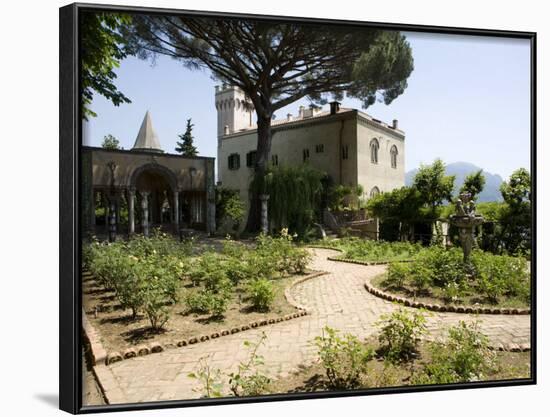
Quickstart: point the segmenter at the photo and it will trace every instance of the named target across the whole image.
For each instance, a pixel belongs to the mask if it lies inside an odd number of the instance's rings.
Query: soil
[[[422,293],[416,293],[412,287],[406,287],[398,288],[385,286],[384,281],[386,278],[386,274],[382,274],[371,280],[370,284],[390,294],[407,298],[417,302],[421,302],[425,304],[453,305],[460,306],[472,306],[484,308],[528,308],[531,306],[520,298],[515,297],[501,298],[497,304],[492,303],[478,294],[467,295],[460,298],[454,302],[447,301],[439,288],[433,288],[427,289]]]
[[[420,369],[423,363],[429,361],[429,356],[428,344],[424,342],[419,345],[417,358],[401,365],[386,367],[382,358],[378,357],[371,361],[367,379],[363,389],[411,385],[411,373]],[[333,388],[329,386],[324,367],[319,363],[309,367],[305,367],[283,379],[274,381],[269,390],[274,393],[297,393],[323,391],[329,391]],[[495,352],[497,365],[494,371],[488,374],[483,380],[489,381],[530,378],[531,352]],[[366,343],[371,346],[376,346],[376,340],[370,340]]]
[[[84,273],[83,278],[83,305],[89,319],[101,336],[102,343],[107,352],[117,351],[121,353],[127,348],[154,341],[163,344],[175,344],[179,341],[212,333],[245,325],[255,321],[273,319],[297,312],[295,307],[288,303],[284,295],[284,290],[298,276],[291,276],[274,280],[275,296],[272,307],[266,313],[253,310],[247,302],[242,288],[237,288],[226,312],[223,317],[214,317],[208,314],[189,313],[183,299],[174,305],[167,305],[170,319],[161,331],[153,331],[147,318],[143,314],[133,318],[130,310],[124,310],[117,301],[114,292],[104,289],[90,274]],[[195,290],[187,286],[188,283],[182,281],[182,293]]]
[[[83,359],[82,360],[82,396],[83,405],[102,405],[106,404],[106,402],[94,376],[89,360],[84,349],[83,348],[82,355]]]

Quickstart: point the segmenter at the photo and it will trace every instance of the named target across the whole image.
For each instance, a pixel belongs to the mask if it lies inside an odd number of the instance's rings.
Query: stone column
[[[135,219],[134,215],[135,197],[135,189],[131,187],[128,191],[128,231],[130,235],[134,234],[135,232]]]
[[[105,233],[107,233],[108,235],[109,225],[109,203],[105,191],[102,191],[102,199],[104,207],[104,217]]]
[[[96,206],[95,208],[96,193],[94,189],[92,189],[91,208],[90,221],[91,219],[91,229],[92,233],[95,233],[96,219],[95,214]]]
[[[146,191],[141,191],[143,192],[140,192],[141,197],[142,219],[142,232],[145,237],[149,237],[149,220],[148,218],[149,216],[148,197],[150,193]]]
[[[216,225],[216,221],[215,216],[216,210],[215,199],[213,198],[208,198],[207,201],[207,207],[206,211],[207,219],[207,223],[206,225],[208,234],[211,235],[215,233]]]
[[[216,215],[215,194],[214,171],[214,159],[206,159],[205,162],[205,169],[206,203],[206,230],[209,235],[214,234],[216,229]]]
[[[173,207],[173,222],[176,233],[177,232],[179,228],[179,217],[180,219],[179,210],[179,191],[176,189],[173,194],[173,202],[174,200]]]
[[[109,236],[109,241],[112,242],[116,241],[117,224],[116,205],[117,207],[115,197],[116,196],[112,195],[109,200],[109,218],[108,216],[109,222],[108,228]]]
[[[120,210],[121,196],[117,196],[117,197],[115,201],[115,215],[117,230],[118,232],[118,226],[120,223]]]
[[[262,233],[267,234],[269,230],[268,211],[268,205],[269,195],[263,194],[262,193],[259,197],[261,202],[261,229]]]

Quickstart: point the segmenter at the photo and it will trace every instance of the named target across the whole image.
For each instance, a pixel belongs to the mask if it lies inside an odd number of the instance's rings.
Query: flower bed
[[[462,251],[455,248],[447,250],[439,247],[430,247],[419,252],[412,263],[393,263],[389,265],[387,274],[370,283],[388,292],[428,304],[438,304],[472,306],[479,308],[494,307],[509,309],[524,309],[530,306],[530,276],[527,263],[524,258],[492,254],[478,250],[473,251],[470,265],[464,265]]]
[[[276,238],[260,236],[253,248],[231,241],[225,242],[221,251],[184,245],[165,235],[158,235],[150,239],[139,238],[125,242],[110,244],[93,243],[85,249],[85,265],[90,273],[83,278],[84,307],[92,324],[100,332],[106,350],[122,352],[132,347],[158,342],[165,346],[187,343],[195,338],[201,340],[226,331],[240,330],[255,323],[269,324],[302,314],[285,299],[285,289],[296,277],[305,275],[309,254],[305,249],[297,248],[286,233]]]

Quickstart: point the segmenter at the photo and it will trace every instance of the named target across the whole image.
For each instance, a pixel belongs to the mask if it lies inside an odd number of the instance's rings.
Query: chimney
[[[299,109],[299,118],[303,118],[304,116],[304,112],[305,108],[304,106],[300,106]]]
[[[340,107],[340,103],[338,101],[334,101],[330,103],[330,114],[333,115],[339,112]]]
[[[293,114],[289,113],[287,115],[287,121],[292,121],[292,115]]]
[[[229,127],[230,126],[226,125],[224,127],[224,135],[228,135],[229,133]]]
[[[392,123],[392,128],[394,129],[398,129],[398,120],[396,119],[394,119]]]

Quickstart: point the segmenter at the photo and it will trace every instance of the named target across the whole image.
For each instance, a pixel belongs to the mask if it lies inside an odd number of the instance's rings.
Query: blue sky
[[[415,70],[409,78],[406,92],[388,106],[379,102],[365,110],[373,117],[391,123],[391,119],[398,119],[400,128],[406,132],[406,169],[410,170],[440,157],[447,163],[462,161],[470,162],[506,178],[518,167],[530,167],[530,49],[528,40],[450,35],[406,33],[413,51]],[[100,146],[104,135],[111,134],[118,138],[125,149],[131,149],[145,113],[149,109],[162,146],[166,152],[173,152],[178,134],[184,131],[187,118],[192,118],[196,146],[202,156],[216,156],[216,111],[214,105],[214,82],[207,71],[188,71],[180,62],[160,55],[154,64],[131,57],[124,60],[117,72],[116,86],[133,102],[116,107],[99,95],[95,95],[91,108],[99,115],[84,125],[84,145]],[[297,114],[299,105],[308,103],[305,99],[294,103],[278,112],[277,117],[281,118],[288,113]],[[346,98],[343,102],[344,107],[361,108],[360,101]]]

